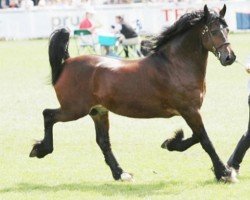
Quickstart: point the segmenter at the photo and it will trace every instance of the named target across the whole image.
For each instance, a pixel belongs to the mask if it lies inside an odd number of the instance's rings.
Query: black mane
[[[152,40],[154,40],[154,44],[152,50],[154,52],[156,52],[161,49],[162,46],[164,45],[175,36],[184,32],[194,26],[202,22],[205,23],[204,11],[202,10],[199,11],[195,11],[190,13],[187,13],[180,17],[180,19],[176,21],[173,25],[167,28],[157,37]],[[210,16],[208,20],[207,18],[208,23],[216,19],[218,19],[222,22],[221,23],[226,25],[226,23],[224,19],[220,18],[218,14],[214,11],[210,11]]]

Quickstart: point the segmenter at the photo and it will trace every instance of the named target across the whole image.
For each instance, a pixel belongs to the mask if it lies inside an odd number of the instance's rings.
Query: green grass
[[[89,199],[203,199],[249,199],[250,177],[250,157],[247,153],[241,169],[240,184],[229,184],[217,183],[211,170],[211,161],[199,144],[182,153],[169,152],[160,148],[161,143],[172,135],[175,130],[182,127],[187,138],[191,135],[191,131],[180,117],[169,119],[151,119],[145,120],[131,119],[111,114],[110,119],[111,128],[110,133],[113,150],[123,169],[134,174],[136,180],[132,183],[114,182],[109,169],[105,163],[101,152],[95,141],[95,133],[93,123],[89,117],[84,118],[74,122],[56,124],[54,130],[54,153],[42,159],[32,159],[28,157],[34,139],[41,139],[43,135],[42,109],[47,108],[54,108],[59,107],[53,88],[50,84],[50,71],[47,53],[47,40],[35,40],[33,41],[18,41],[0,42],[0,79],[1,89],[0,118],[0,200],[15,199],[22,200],[37,199],[72,199],[76,200]],[[248,118],[247,93],[247,82],[248,76],[240,65],[236,64],[226,67],[221,66],[212,53],[209,58],[207,76],[207,93],[202,109],[202,114],[207,131],[218,153],[223,161],[227,160],[239,139],[246,129]],[[244,61],[249,52],[250,34],[230,34],[230,40],[239,60]],[[70,52],[72,56],[76,56],[76,48],[71,40]]]

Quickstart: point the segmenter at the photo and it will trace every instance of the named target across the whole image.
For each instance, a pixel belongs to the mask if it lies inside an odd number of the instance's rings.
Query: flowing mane
[[[163,45],[164,45],[175,36],[182,33],[201,22],[205,23],[204,11],[202,10],[198,10],[200,11],[196,11],[189,13],[187,13],[180,17],[180,19],[176,21],[173,25],[167,28],[157,37],[152,40],[154,40],[154,44],[152,50],[154,52],[156,52],[160,50]],[[216,12],[212,10],[211,12],[210,10],[210,17],[207,21],[211,21],[217,18],[218,19],[224,24],[226,24],[226,23],[223,18],[222,20]]]

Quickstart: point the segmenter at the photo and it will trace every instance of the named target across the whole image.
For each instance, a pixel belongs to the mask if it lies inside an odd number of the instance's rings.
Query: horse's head
[[[228,34],[229,30],[227,24],[224,19],[224,17],[226,12],[226,8],[225,4],[224,7],[220,10],[219,15],[215,13],[210,13],[208,9],[207,5],[204,6],[204,10],[205,26],[203,27],[202,34],[202,42],[204,47],[209,51],[213,52],[220,61],[223,66],[231,65],[234,61],[235,61],[236,57],[232,49],[228,40]]]

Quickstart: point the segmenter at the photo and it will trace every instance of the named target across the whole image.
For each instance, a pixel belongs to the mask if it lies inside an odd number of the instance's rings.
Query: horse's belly
[[[164,108],[159,105],[147,105],[139,104],[133,103],[135,104],[128,104],[130,103],[122,104],[122,103],[118,105],[116,104],[106,105],[105,107],[112,112],[117,114],[120,115],[133,118],[169,118],[180,114],[178,112],[174,109],[168,108]]]
[[[175,112],[164,111],[158,112],[145,110],[143,111],[138,111],[134,112],[134,111],[118,109],[119,110],[109,110],[112,112],[119,115],[134,118],[171,118],[171,117],[179,115],[179,113]]]

